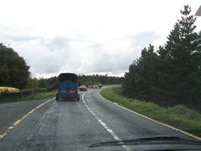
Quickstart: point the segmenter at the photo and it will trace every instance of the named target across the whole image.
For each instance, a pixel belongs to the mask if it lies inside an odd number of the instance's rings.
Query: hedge
[[[35,89],[25,89],[21,91],[17,92],[5,92],[0,94],[0,102],[4,100],[11,99],[16,99],[25,97],[33,95],[37,93],[44,92],[45,92],[48,90],[44,88],[37,88]]]

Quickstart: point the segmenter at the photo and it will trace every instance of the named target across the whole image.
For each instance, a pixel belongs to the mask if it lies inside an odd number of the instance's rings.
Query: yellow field
[[[16,88],[8,87],[0,87],[0,93],[7,92],[19,92],[20,90]]]

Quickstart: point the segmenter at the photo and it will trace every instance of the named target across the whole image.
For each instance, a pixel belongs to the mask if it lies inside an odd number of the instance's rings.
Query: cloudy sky
[[[0,10],[0,43],[13,48],[21,56],[25,59],[30,68],[32,77],[48,77],[57,75],[62,72],[73,72],[79,74],[91,74],[95,73],[121,76],[127,71],[129,66],[135,59],[139,57],[142,49],[152,43],[156,48],[160,45],[164,44],[169,33],[178,19],[180,19],[180,11],[187,3],[192,9],[194,15],[201,4],[199,0],[0,0],[1,7]],[[201,17],[198,17],[196,22],[197,28],[197,32],[201,30]]]

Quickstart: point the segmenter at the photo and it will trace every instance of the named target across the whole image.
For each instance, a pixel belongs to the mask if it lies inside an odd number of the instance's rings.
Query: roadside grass
[[[10,99],[12,98],[7,98],[0,100],[0,103],[8,103],[15,102],[28,101],[42,99],[55,96],[57,91],[55,90],[52,91],[40,92],[32,94],[32,95],[26,97],[18,98],[14,98]]]
[[[162,107],[158,105],[151,102],[147,102],[128,98],[121,95],[122,93],[121,87],[111,87],[103,89],[100,93],[101,95],[107,99],[113,102],[115,102],[127,108],[149,117],[156,120],[166,123],[175,127],[193,134],[197,136],[201,137],[201,113],[192,109],[190,109],[182,105],[177,105],[173,107]]]

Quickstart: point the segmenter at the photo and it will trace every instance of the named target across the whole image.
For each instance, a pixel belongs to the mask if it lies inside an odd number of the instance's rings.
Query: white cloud
[[[1,4],[0,15],[0,42],[11,47],[24,57],[27,63],[31,66],[30,70],[33,76],[37,77],[57,75],[61,72],[74,72],[80,74],[99,73],[115,75],[121,75],[128,70],[128,66],[140,55],[142,49],[150,43],[158,46],[164,44],[167,36],[180,16],[180,11],[186,3],[192,7],[192,12],[194,15],[200,5],[199,1],[181,0],[166,0],[162,1],[158,0],[143,0],[139,1],[135,0],[51,0],[17,0],[0,0]],[[201,17],[196,22],[198,32],[201,28]]]

